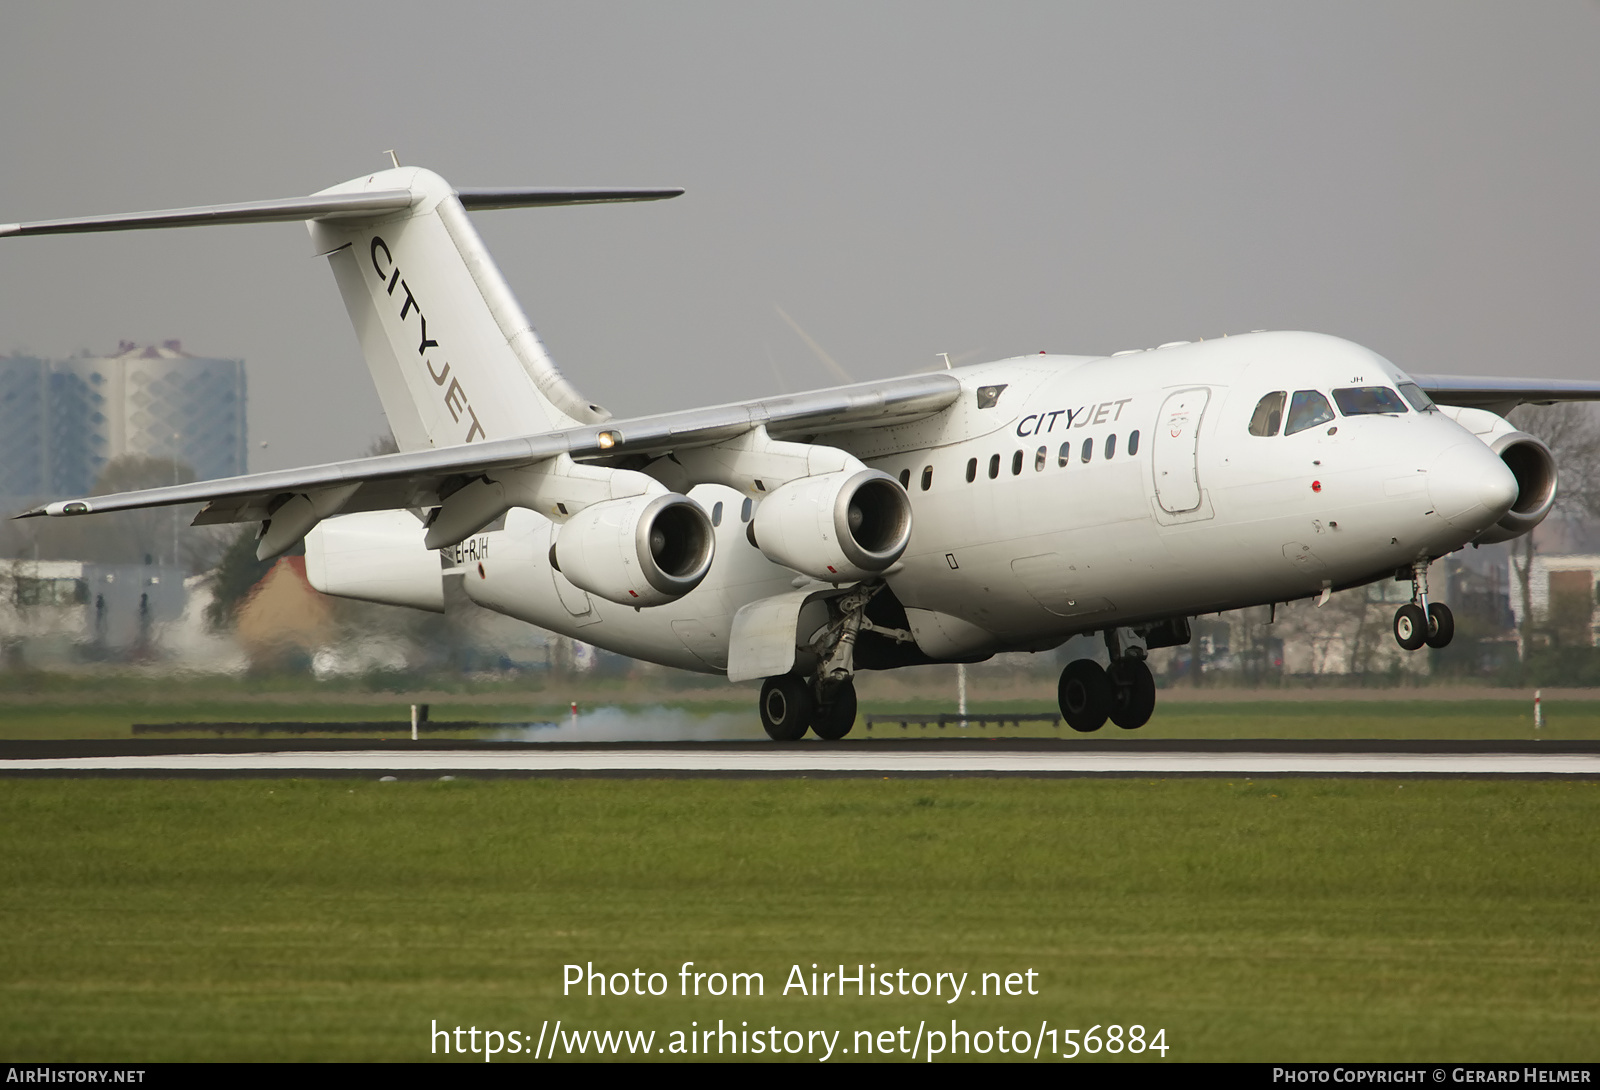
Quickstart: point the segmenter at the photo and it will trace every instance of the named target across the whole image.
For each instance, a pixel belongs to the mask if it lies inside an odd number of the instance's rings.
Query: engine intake
[[[747,532],[753,544],[773,561],[823,581],[837,583],[855,581],[884,571],[898,560],[908,546],[913,522],[909,498],[895,478],[876,470],[843,471],[802,478],[779,487],[761,502]]]
[[[634,497],[591,504],[574,515],[562,526],[551,550],[552,563],[571,583],[588,592],[616,603],[635,606],[660,605],[682,597],[697,587],[710,570],[714,551],[714,535],[710,520],[698,504],[681,494]]]
[[[1507,514],[1493,527],[1477,539],[1480,544],[1507,541],[1530,532],[1547,517],[1554,505],[1558,483],[1558,472],[1553,453],[1543,441],[1527,433],[1512,430],[1495,438],[1488,444],[1514,474],[1519,488],[1518,497]]]

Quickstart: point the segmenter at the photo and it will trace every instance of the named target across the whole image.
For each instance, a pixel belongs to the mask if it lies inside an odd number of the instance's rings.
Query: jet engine
[[[562,525],[551,551],[551,563],[575,586],[615,603],[637,606],[655,606],[675,600],[695,589],[709,572],[714,552],[714,537],[710,519],[699,505],[681,494],[656,494],[599,502],[583,508]]]
[[[1556,498],[1558,475],[1554,456],[1548,445],[1535,436],[1518,430],[1502,417],[1482,409],[1441,407],[1493,450],[1514,474],[1519,488],[1518,498],[1505,516],[1476,539],[1477,544],[1489,544],[1509,541],[1531,531],[1548,516]]]
[[[325,594],[439,612],[444,610],[442,571],[439,554],[423,546],[422,527],[415,516],[404,509],[358,513],[321,520],[305,536],[307,577],[312,586]]]
[[[895,478],[876,470],[847,470],[796,479],[774,490],[760,504],[746,531],[752,543],[769,559],[819,580],[835,583],[852,582],[883,572],[898,560],[909,543],[912,521],[909,497]]]

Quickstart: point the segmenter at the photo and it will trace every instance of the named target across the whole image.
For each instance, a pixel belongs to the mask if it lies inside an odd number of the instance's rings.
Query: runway
[[[1062,777],[1275,776],[1600,777],[1600,743],[1285,742],[1281,741],[1196,742],[1120,740],[1116,744],[1047,740],[933,742],[868,740],[838,743],[757,744],[735,743],[610,744],[394,743],[222,741],[0,742],[0,776],[250,777],[330,777],[427,779],[442,776],[780,777],[987,776]]]

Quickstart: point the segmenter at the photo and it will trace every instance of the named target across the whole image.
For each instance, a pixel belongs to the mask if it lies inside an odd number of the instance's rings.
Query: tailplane
[[[433,172],[408,166],[386,170],[301,198],[0,226],[2,236],[297,220],[306,220],[317,252],[328,258],[397,443],[402,450],[420,450],[603,422],[610,415],[577,392],[557,369],[497,269],[466,214],[466,210],[660,199],[679,195],[682,190],[455,189]]]

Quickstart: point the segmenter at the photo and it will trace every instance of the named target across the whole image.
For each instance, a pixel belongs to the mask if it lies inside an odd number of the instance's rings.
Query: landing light
[[[597,441],[597,445],[603,450],[610,449],[620,441],[620,437],[617,433],[609,431],[598,432]]]

